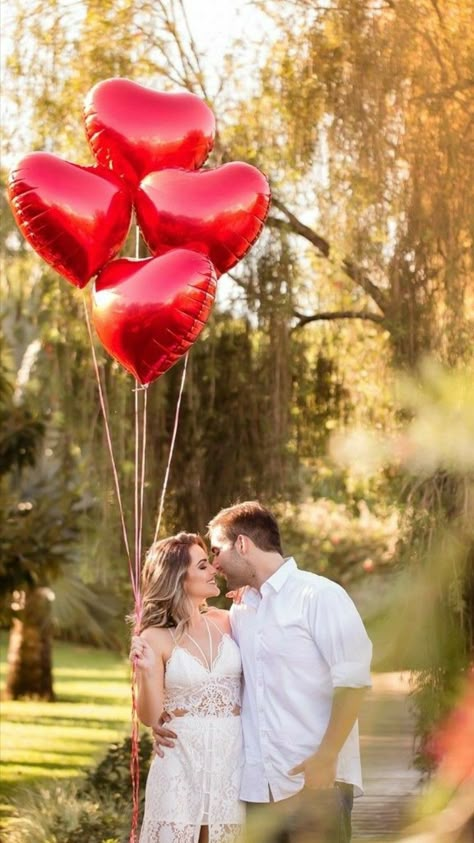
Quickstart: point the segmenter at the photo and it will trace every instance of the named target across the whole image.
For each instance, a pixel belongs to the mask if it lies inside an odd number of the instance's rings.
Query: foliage
[[[471,381],[465,372],[447,370],[431,360],[425,360],[416,378],[402,377],[398,391],[406,409],[405,422],[396,435],[387,436],[349,432],[347,440],[335,439],[332,452],[346,467],[350,464],[362,472],[379,471],[381,464],[390,462],[400,476],[399,484],[404,505],[396,554],[404,569],[383,624],[385,640],[391,638],[393,647],[415,668],[413,699],[417,708],[418,764],[429,769],[434,762],[426,750],[433,734],[452,706],[472,659],[474,643],[474,466],[472,446],[474,430],[474,394]],[[401,610],[405,621],[403,627],[399,622]]]
[[[410,626],[399,622],[407,605],[417,629],[416,648],[434,625],[433,641],[448,641],[466,657],[473,628],[472,541],[463,513],[472,514],[472,477],[459,460],[471,461],[472,430],[463,431],[462,385],[436,378],[419,393],[420,405],[390,394],[394,363],[423,381],[418,365],[427,351],[451,369],[472,364],[474,145],[472,141],[473,4],[410,0],[393,2],[260,0],[257,5],[271,20],[270,35],[253,56],[237,43],[216,86],[211,84],[178,0],[154,4],[144,0],[79,4],[13,1],[14,34],[4,87],[11,115],[7,152],[15,156],[32,147],[51,149],[80,162],[88,160],[85,141],[78,132],[82,96],[97,80],[122,74],[157,88],[189,88],[209,100],[219,119],[218,145],[210,164],[242,157],[270,174],[274,199],[264,235],[253,253],[220,286],[218,305],[205,333],[192,352],[163,530],[203,528],[215,509],[238,498],[260,496],[294,515],[300,503],[324,512],[330,527],[317,527],[327,542],[331,523],[343,518],[347,555],[323,545],[311,519],[287,536],[310,559],[309,546],[318,545],[329,574],[346,576],[345,560],[362,561],[349,553],[354,536],[366,553],[356,508],[363,500],[377,517],[375,552],[384,554],[386,517],[398,506],[402,516],[397,557],[408,573],[393,592],[392,639],[403,649]],[[34,417],[51,421],[53,457],[86,498],[97,502],[101,515],[88,521],[77,569],[89,586],[98,581],[127,602],[127,575],[79,295],[44,268],[18,237],[8,212],[3,221],[8,296],[5,322],[16,372],[33,342],[38,351],[23,390],[33,399]],[[180,376],[178,367],[149,391],[150,426],[145,537],[153,536],[155,503],[166,463]],[[125,512],[133,512],[133,386],[115,364],[101,356],[101,369],[107,389],[113,440],[124,489]],[[357,428],[349,446],[360,465],[335,469],[324,453],[333,430]],[[445,682],[448,701],[453,678],[429,647],[413,659],[438,682]],[[359,429],[374,429],[381,447],[366,449]],[[251,88],[239,85],[241,67],[254,67]],[[419,426],[401,431],[411,413]],[[379,473],[363,474],[366,457]],[[439,415],[436,384],[443,393]]]
[[[237,285],[231,291],[232,302],[223,297],[210,328],[193,350],[171,479],[164,528],[170,531],[183,524],[202,529],[216,508],[237,498],[261,496],[267,499],[299,499],[303,468],[323,453],[334,419],[362,411],[361,392],[371,415],[381,395],[369,394],[362,380],[367,377],[353,354],[354,334],[350,327],[307,330],[307,338],[292,329],[297,298],[301,309],[313,297],[313,266],[301,264],[301,250],[284,229],[271,227],[254,253],[236,273]],[[44,17],[28,14],[20,1],[16,5],[17,39],[8,64],[9,96],[12,103],[30,101],[34,116],[30,128],[38,146],[48,146],[54,136],[55,151],[82,160],[86,148],[76,129],[81,119],[78,104],[86,90],[100,78],[119,72],[148,84],[176,85],[176,70],[183,61],[181,84],[205,94],[206,76],[199,73],[199,58],[194,49],[182,49],[189,37],[182,26],[179,3],[171,2],[153,10],[145,0],[124,0],[112,11],[98,12],[97,2],[89,0],[71,28],[70,10],[57,1]],[[40,299],[31,313],[24,292],[24,277],[16,279],[20,246],[7,256],[12,306],[9,310],[9,333],[12,339],[21,320],[34,325],[41,347],[28,388],[53,416],[60,433],[54,453],[68,459],[75,450],[88,493],[101,501],[104,515],[92,540],[106,580],[111,571],[116,582],[118,558],[123,564],[117,585],[123,592],[126,587],[126,565],[122,552],[107,455],[98,417],[97,402],[78,294],[43,268],[30,275],[31,300]],[[100,356],[111,412],[112,436],[123,483],[125,511],[132,511],[132,386],[117,366]],[[156,486],[164,473],[179,379],[179,368],[150,390],[150,419],[148,474]],[[226,143],[231,150],[239,132],[224,115],[233,113],[225,106],[220,112]],[[324,303],[337,279],[318,272],[319,299]],[[127,20],[127,38],[115,46],[109,37],[123,15]],[[34,83],[27,69],[38,60],[38,50],[45,57],[44,72]],[[359,350],[369,342],[379,353],[378,338],[360,330],[355,341]],[[154,500],[145,514],[145,537],[153,534]],[[241,156],[253,161],[251,136],[247,135]],[[93,571],[85,553],[81,565],[83,575],[92,581]],[[262,160],[256,162],[265,169],[266,144],[261,144]],[[223,87],[219,96],[234,97],[229,85]],[[22,318],[15,318],[14,301],[19,301]],[[254,127],[257,117],[253,113],[248,127]],[[11,226],[11,241],[19,240]],[[215,158],[224,154],[220,145]]]
[[[374,572],[378,573],[394,565],[396,561],[395,550],[398,537],[398,512],[395,508],[381,516],[371,512],[364,501],[358,502],[356,515],[344,504],[338,504],[328,499],[319,499],[293,507],[286,505],[281,515],[282,531],[285,547],[289,548],[301,566],[318,574],[327,575],[344,585]]]
[[[131,742],[130,738],[126,738],[122,742],[111,745],[102,761],[87,774],[84,789],[85,793],[93,793],[94,791],[102,797],[109,795],[120,804],[128,804],[130,800],[131,785],[130,770]],[[140,737],[139,759],[140,763],[140,780],[143,787],[145,781],[152,753],[152,744],[151,737],[147,732],[143,732]]]
[[[36,453],[45,431],[44,421],[35,417],[34,413],[26,407],[11,405],[7,407],[5,402],[0,398],[0,475],[4,475],[14,468],[20,470],[26,467],[34,465]]]
[[[92,765],[107,749],[110,744],[121,739],[129,731],[130,713],[130,694],[128,660],[116,653],[106,650],[55,641],[53,645],[54,682],[56,696],[54,706],[47,702],[35,700],[14,701],[2,699],[2,744],[1,811],[10,813],[9,799],[16,794],[35,787],[75,778]],[[0,640],[2,656],[1,670],[3,688],[6,674],[6,633],[1,633]]]
[[[131,817],[130,738],[118,744],[112,744],[101,762],[88,773],[84,781],[38,788],[26,795],[17,797],[17,815],[8,825],[9,839],[14,843],[76,843],[79,839],[94,843],[117,843],[128,840]],[[152,750],[151,739],[145,733],[140,740],[140,764],[141,802],[144,798],[144,785]]]
[[[347,305],[383,315],[380,323],[389,333],[397,362],[412,366],[422,354],[430,351],[451,364],[472,351],[472,213],[474,160],[472,144],[468,140],[472,126],[472,3],[438,5],[430,0],[402,0],[396,3],[362,4],[357,0],[324,4],[294,0],[276,3],[265,0],[259,4],[271,15],[280,34],[261,73],[261,86],[254,107],[271,122],[272,132],[261,138],[258,148],[265,146],[279,187],[278,221],[273,213],[269,223],[293,232],[325,261],[329,278],[331,257],[338,262]],[[245,134],[262,132],[262,122],[249,121],[249,103],[244,103],[240,131]],[[311,215],[305,214],[305,229],[293,207],[295,199],[302,210],[311,199]],[[291,167],[298,171],[299,196],[294,190]],[[286,167],[281,167],[283,145]]]
[[[123,838],[117,836],[117,827],[124,824],[124,817],[117,817],[115,801],[84,796],[76,783],[45,788],[35,789],[21,798],[21,814],[14,817],[9,821],[8,830],[10,843],[75,843],[79,840],[86,840],[92,843],[120,843]]]
[[[417,674],[416,680],[413,684],[412,699],[418,713],[417,720],[417,732],[418,740],[414,762],[425,774],[433,773],[440,762],[432,750],[432,744],[436,733],[450,711],[454,710],[458,701],[462,684],[462,671],[463,665],[458,653],[453,653],[454,659],[436,667],[431,666]]]
[[[73,564],[76,560],[76,547],[79,534],[79,517],[81,510],[81,502],[73,492],[64,487],[64,478],[58,470],[52,473],[23,486],[21,500],[7,509],[5,528],[2,534],[1,545],[1,564],[0,573],[3,589],[8,592],[25,587],[50,584],[66,564]]]

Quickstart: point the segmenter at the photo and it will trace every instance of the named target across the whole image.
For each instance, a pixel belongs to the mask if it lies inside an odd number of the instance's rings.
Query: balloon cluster
[[[109,353],[145,386],[165,372],[190,348],[206,324],[214,301],[217,279],[241,260],[259,236],[269,209],[270,188],[262,172],[245,162],[228,163],[214,169],[200,170],[214,145],[215,119],[209,107],[192,93],[165,93],[153,91],[126,79],[112,78],[94,85],[85,100],[84,121],[87,138],[97,163],[93,166],[80,166],[44,152],[29,153],[10,173],[8,187],[10,205],[20,230],[39,255],[70,282],[81,289],[96,275],[92,296],[92,317],[99,338]],[[144,259],[116,258],[128,235],[133,211],[151,256]]]

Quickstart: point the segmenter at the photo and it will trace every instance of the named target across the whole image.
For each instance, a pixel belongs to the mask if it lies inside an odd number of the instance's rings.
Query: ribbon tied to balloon
[[[266,178],[258,169],[244,162],[233,162],[214,169],[200,169],[214,146],[215,120],[211,109],[193,93],[159,93],[127,79],[113,78],[96,84],[85,98],[84,122],[87,139],[97,163],[93,166],[82,166],[41,151],[27,155],[10,173],[8,187],[10,205],[21,232],[40,256],[73,285],[82,288],[97,275],[93,295],[93,321],[100,339],[108,351],[143,384],[157,378],[175,363],[198,337],[210,313],[216,290],[216,279],[243,258],[261,233],[269,208],[270,190]],[[140,261],[115,259],[128,237],[133,207],[144,239],[153,257]]]

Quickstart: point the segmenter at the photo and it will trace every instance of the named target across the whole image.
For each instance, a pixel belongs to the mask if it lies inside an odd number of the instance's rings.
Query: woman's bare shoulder
[[[173,647],[173,641],[169,628],[159,627],[154,627],[150,626],[142,631],[141,635],[154,649],[164,653],[168,652]]]
[[[220,609],[216,607],[209,607],[207,614],[210,619],[217,625],[221,628],[223,632],[230,633],[230,616],[228,610]]]

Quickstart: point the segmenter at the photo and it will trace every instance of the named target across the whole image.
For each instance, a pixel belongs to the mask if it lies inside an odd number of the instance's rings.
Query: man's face
[[[213,562],[214,568],[226,579],[229,589],[233,590],[246,585],[252,585],[255,577],[255,570],[248,560],[238,552],[237,547],[238,540],[234,542],[228,539],[221,528],[217,527],[210,531],[209,535],[212,553],[214,557]]]

